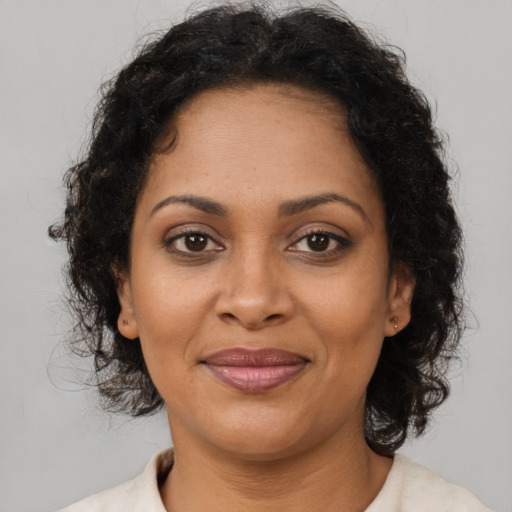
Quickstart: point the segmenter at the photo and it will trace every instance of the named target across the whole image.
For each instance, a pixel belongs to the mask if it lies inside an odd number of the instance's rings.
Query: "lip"
[[[209,356],[202,362],[213,375],[221,381],[238,390],[246,392],[263,392],[279,386],[292,379],[304,369],[309,361],[300,355],[279,349],[269,348],[254,350],[242,348],[234,348],[217,352]]]

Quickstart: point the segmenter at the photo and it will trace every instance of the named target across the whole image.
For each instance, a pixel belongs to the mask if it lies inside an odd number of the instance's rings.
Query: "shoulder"
[[[159,478],[167,474],[172,466],[173,458],[172,450],[168,449],[158,453],[151,459],[142,473],[133,479],[116,486],[85,498],[57,512],[136,512],[142,511],[147,512],[165,512],[159,493]]]
[[[367,510],[367,512],[395,511],[406,512],[491,512],[469,491],[445,480],[428,468],[414,462],[402,455],[397,454],[390,472],[384,486],[374,502]]]

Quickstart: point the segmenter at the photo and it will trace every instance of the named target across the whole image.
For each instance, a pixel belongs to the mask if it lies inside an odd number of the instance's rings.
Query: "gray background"
[[[100,83],[130,59],[133,46],[142,35],[181,19],[189,2],[166,0],[0,0],[0,220],[1,224],[0,309],[1,334],[0,381],[0,510],[48,512],[94,491],[115,484],[138,473],[152,454],[170,442],[164,415],[140,421],[112,417],[98,410],[94,392],[76,383],[83,377],[88,363],[71,362],[62,341],[69,322],[61,302],[64,251],[46,238],[46,227],[59,217],[63,201],[60,176],[82,147]],[[403,451],[457,483],[467,487],[495,510],[512,512],[512,332],[511,197],[512,93],[512,0],[353,0],[340,2],[357,21],[378,27],[379,33],[406,50],[411,77],[437,105],[439,126],[450,134],[450,154],[461,170],[456,197],[467,235],[467,287],[474,313],[473,328],[465,337],[463,362],[454,372],[453,396],[440,410],[426,437],[408,444]]]

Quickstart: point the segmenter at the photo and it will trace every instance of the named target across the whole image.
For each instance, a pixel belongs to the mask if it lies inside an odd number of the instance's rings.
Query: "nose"
[[[271,325],[277,325],[285,322],[292,317],[294,308],[293,300],[287,289],[284,274],[280,272],[278,263],[267,252],[247,249],[226,263],[226,271],[223,277],[222,288],[215,305],[216,313],[222,321],[235,325],[239,325],[248,330],[258,330]]]

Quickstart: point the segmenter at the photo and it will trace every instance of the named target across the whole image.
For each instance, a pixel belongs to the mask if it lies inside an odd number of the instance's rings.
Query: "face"
[[[146,182],[138,200],[132,234],[131,265],[129,271],[121,274],[119,331],[128,338],[139,337],[149,373],[167,405],[173,443],[199,444],[248,458],[276,458],[329,439],[363,438],[365,391],[378,359],[384,337],[393,335],[408,322],[412,285],[405,272],[389,274],[384,209],[377,187],[347,132],[342,109],[327,99],[291,86],[261,85],[248,89],[219,89],[199,94],[175,117],[173,125],[178,135],[171,150],[154,155]]]

